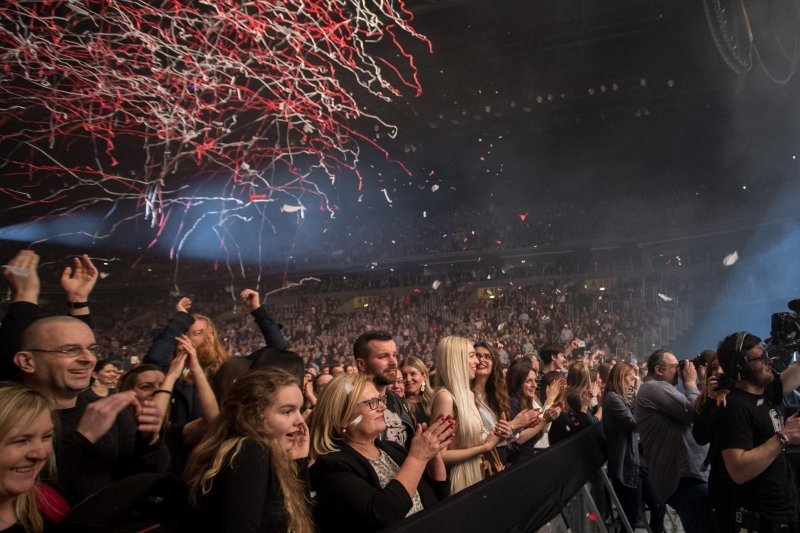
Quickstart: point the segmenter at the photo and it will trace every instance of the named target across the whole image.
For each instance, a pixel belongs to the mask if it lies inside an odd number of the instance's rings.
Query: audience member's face
[[[289,451],[297,439],[304,423],[301,410],[303,405],[303,394],[295,384],[278,388],[264,412],[264,427],[269,434],[278,440],[284,450]]]
[[[103,385],[107,387],[115,387],[119,376],[119,369],[115,366],[110,364],[105,366],[98,372],[93,374],[94,378],[98,381]]]
[[[636,372],[633,370],[629,370],[626,374],[624,378],[625,387],[628,389],[634,389],[636,382]]]
[[[469,379],[472,380],[476,377],[478,362],[478,358],[473,348],[468,353],[468,357]]]
[[[34,356],[36,382],[42,387],[59,394],[68,393],[77,393],[89,387],[91,376],[97,360],[86,348],[95,344],[95,336],[86,324],[55,324],[45,330],[39,338],[35,341],[37,345],[32,347],[42,350],[51,350],[64,349],[70,347],[78,347],[85,348],[75,357],[66,357],[60,354],[40,352],[32,352]]]
[[[405,396],[405,390],[403,377],[401,373],[397,371],[396,379],[394,384],[388,386],[388,389],[396,394],[401,397]]]
[[[369,407],[365,402],[371,399],[378,398],[380,394],[375,386],[371,382],[367,382],[359,397],[354,415],[354,419],[349,425],[345,434],[351,441],[357,441],[373,439],[386,429],[384,413],[387,408],[383,402],[379,402],[374,410]]]
[[[763,346],[758,345],[745,352],[750,370],[750,374],[749,381],[757,387],[764,387],[773,381],[774,375],[771,369],[771,359],[764,359],[766,353]]]
[[[523,384],[522,391],[526,398],[532,399],[535,398],[536,388],[536,384],[537,372],[533,370],[530,370],[527,377]]]
[[[356,374],[358,373],[358,369],[353,365],[347,365],[347,367],[345,369],[346,374],[350,375],[352,374]]]
[[[555,368],[561,370],[565,368],[566,361],[566,357],[563,353],[559,353],[555,356],[554,356],[552,360],[555,365]]]
[[[331,374],[324,373],[318,376],[314,382],[314,392],[316,396],[321,395],[325,388],[334,378]]]
[[[676,385],[678,381],[679,365],[676,356],[670,352],[665,352],[663,363],[657,364],[657,369],[656,378],[667,382]]]
[[[29,412],[19,417],[18,421],[2,439],[0,443],[0,499],[5,500],[21,495],[33,487],[37,477],[52,451],[53,425],[49,411],[45,410],[31,421]]]
[[[331,368],[331,375],[335,377],[344,374],[344,369],[342,365],[337,365],[332,367]]]
[[[160,389],[163,383],[165,376],[163,372],[156,370],[147,370],[136,375],[136,382],[133,387],[134,392],[137,398],[140,402],[152,399],[153,394],[156,390]]]
[[[401,368],[401,372],[404,382],[404,391],[406,396],[417,396],[421,391],[421,387],[425,380],[425,376],[415,367],[410,365],[406,365]]]
[[[397,348],[396,343],[392,340],[385,341],[377,340],[371,340],[367,345],[368,355],[366,359],[356,359],[356,363],[361,371],[374,377],[376,382],[380,386],[385,386],[393,384],[396,380],[397,368]]]
[[[490,376],[492,372],[494,363],[493,357],[488,349],[482,346],[475,347],[475,352],[477,360],[475,376]]]
[[[206,321],[202,319],[196,319],[194,323],[189,328],[187,334],[194,347],[198,348],[206,343],[206,334],[208,327],[208,325]]]

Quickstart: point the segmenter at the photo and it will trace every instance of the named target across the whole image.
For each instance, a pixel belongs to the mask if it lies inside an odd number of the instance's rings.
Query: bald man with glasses
[[[37,320],[25,329],[21,341],[21,348],[14,356],[14,362],[21,372],[23,383],[53,399],[59,423],[55,447],[58,468],[55,483],[67,499],[73,505],[116,480],[139,472],[167,472],[169,468],[169,453],[161,437],[163,414],[153,401],[138,402],[133,391],[115,394],[91,403],[78,393],[88,388],[99,350],[92,330],[82,320],[67,316],[55,316]]]

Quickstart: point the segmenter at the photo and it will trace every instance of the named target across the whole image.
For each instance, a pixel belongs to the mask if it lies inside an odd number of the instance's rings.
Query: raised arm
[[[22,250],[3,266],[3,274],[11,290],[11,303],[0,327],[0,380],[15,380],[19,374],[19,370],[13,361],[13,357],[21,349],[21,337],[23,330],[40,316],[40,310],[38,306],[38,300],[40,289],[40,282],[37,269],[39,261],[39,256],[31,250]]]
[[[259,293],[251,289],[244,289],[240,295],[245,305],[250,311],[264,338],[267,348],[272,348],[280,350],[286,350],[288,345],[281,330],[281,326],[267,310],[265,306],[261,304]]]
[[[197,393],[200,414],[200,418],[188,422],[183,429],[183,438],[184,444],[191,445],[196,444],[200,441],[211,424],[219,414],[219,407],[213,391],[203,370],[198,361],[196,351],[190,340],[185,335],[178,338],[178,353],[176,357],[184,357]]]
[[[182,297],[176,305],[176,314],[170,320],[165,327],[154,339],[144,358],[144,362],[156,365],[166,372],[169,366],[176,348],[176,338],[184,334],[194,322],[194,318],[189,313],[192,303],[188,297]]]
[[[63,271],[60,279],[61,285],[66,294],[68,313],[87,322],[90,326],[90,318],[89,297],[95,285],[98,278],[98,271],[87,254],[83,254],[80,258],[75,256],[72,267],[68,266]]]

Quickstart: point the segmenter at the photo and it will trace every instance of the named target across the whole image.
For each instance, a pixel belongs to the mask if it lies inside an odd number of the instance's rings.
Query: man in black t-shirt
[[[785,444],[800,444],[800,418],[795,414],[784,421],[778,411],[785,390],[791,390],[800,385],[800,365],[794,365],[779,375],[773,373],[770,361],[759,338],[744,331],[727,337],[718,348],[719,360],[726,375],[735,381],[735,386],[727,396],[716,426],[719,432],[716,436],[725,469],[735,484],[730,512],[734,515],[735,530],[767,532],[800,532],[800,505],[794,478],[785,453]]]

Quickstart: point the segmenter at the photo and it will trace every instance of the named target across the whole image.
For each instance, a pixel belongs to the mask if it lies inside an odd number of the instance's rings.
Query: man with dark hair
[[[354,344],[353,351],[357,368],[362,373],[372,376],[379,394],[386,396],[386,409],[385,413],[386,429],[381,437],[408,447],[415,431],[414,422],[405,407],[402,399],[394,393],[387,389],[388,386],[394,384],[398,370],[398,351],[397,346],[391,334],[385,331],[368,331],[358,337]]]
[[[654,491],[659,499],[677,510],[686,533],[715,531],[707,483],[708,475],[702,468],[707,448],[697,444],[691,433],[694,412],[693,403],[700,394],[696,384],[697,375],[693,364],[686,362],[680,372],[683,381],[685,393],[678,392],[677,386],[680,365],[674,354],[666,350],[657,350],[650,355],[647,364],[648,374],[638,392],[635,407],[635,418]]]
[[[551,343],[547,343],[540,348],[539,355],[543,363],[541,370],[541,376],[551,371],[559,371],[565,374],[565,369],[564,367],[566,360],[563,348],[561,346]]]
[[[731,512],[736,530],[756,531],[760,533],[800,531],[800,505],[795,481],[785,452],[786,444],[800,444],[800,419],[796,413],[784,420],[778,411],[785,391],[791,391],[800,385],[800,364],[794,364],[779,375],[772,371],[771,362],[759,337],[745,332],[730,334],[721,342],[717,351],[722,369],[735,383],[718,415],[717,424],[716,444],[721,451],[724,467],[734,484]]]

